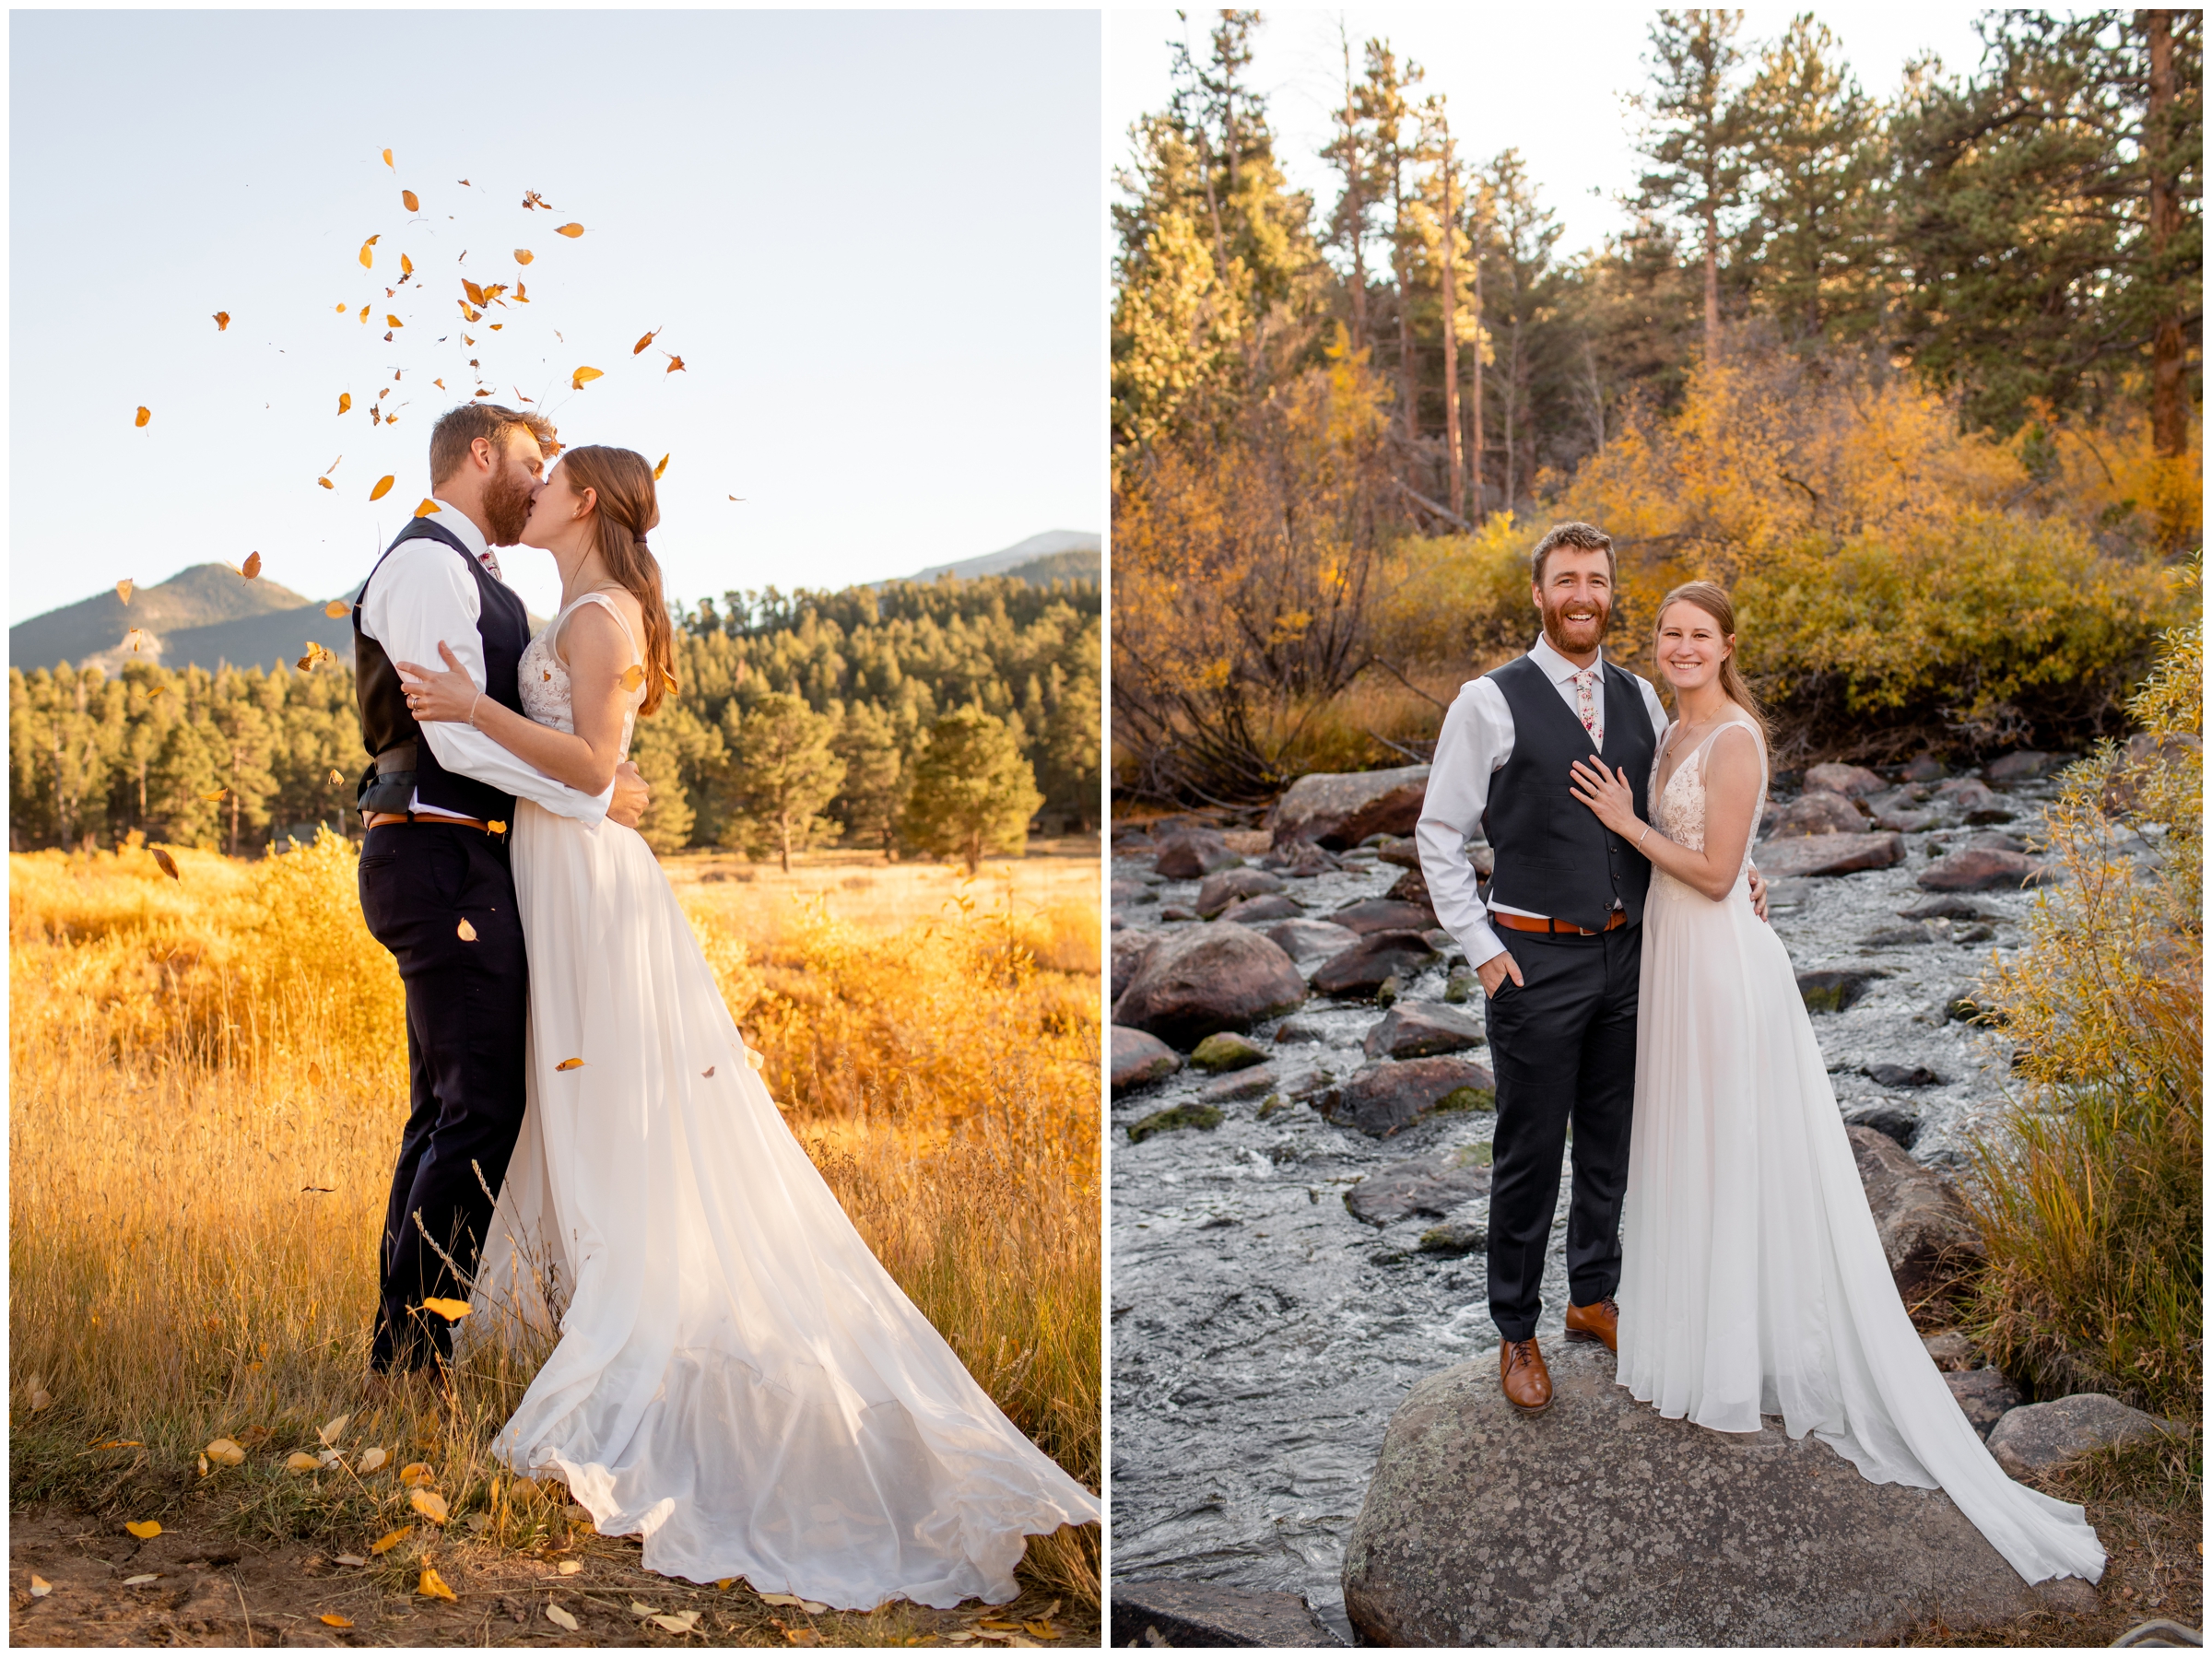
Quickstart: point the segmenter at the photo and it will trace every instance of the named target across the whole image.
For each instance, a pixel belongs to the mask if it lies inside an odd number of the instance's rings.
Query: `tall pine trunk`
[[[1485,432],[1483,338],[1484,329],[1480,210],[1481,194],[1477,192],[1472,229],[1474,348],[1472,353],[1470,475],[1472,509],[1465,513],[1471,523],[1479,526],[1485,514]]]
[[[1721,326],[1717,276],[1717,212],[1712,197],[1710,182],[1703,212],[1703,253],[1705,357],[1709,364],[1718,361]]]
[[[1464,462],[1457,380],[1458,343],[1456,337],[1454,259],[1455,223],[1453,208],[1453,145],[1447,130],[1442,154],[1443,182],[1442,247],[1442,315],[1444,355],[1444,416],[1447,437],[1449,476],[1448,499],[1453,511],[1465,517]]]
[[[2177,93],[2170,12],[2155,9],[2146,13],[2149,63],[2148,107],[2144,147],[2149,190],[2149,229],[2154,276],[2162,290],[2160,317],[2152,342],[2151,421],[2155,450],[2162,456],[2177,459],[2184,452],[2187,435],[2187,414],[2183,391],[2184,343],[2182,324],[2174,311],[2171,283],[2164,268],[2166,252],[2181,225],[2180,186],[2172,164],[2169,122]]]

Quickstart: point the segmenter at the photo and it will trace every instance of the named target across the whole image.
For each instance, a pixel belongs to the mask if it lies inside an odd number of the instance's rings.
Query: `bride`
[[[1736,665],[1734,607],[1720,586],[1696,582],[1667,593],[1655,622],[1657,661],[1677,691],[1678,717],[1653,764],[1651,824],[1637,818],[1626,774],[1577,763],[1573,792],[1611,829],[1636,843],[1653,866],[1641,954],[1641,1025],[1627,1188],[1618,1337],[1618,1382],[1663,1415],[1728,1433],[1759,1431],[1761,1414],[1781,1415],[1792,1438],[1816,1432],[1872,1482],[1942,1488],[2026,1581],[2069,1574],[2098,1581],[2105,1556],[2081,1509],[2015,1483],[2002,1472],[1952,1396],[1910,1322],[1887,1265],[1827,1073],[1783,945],[1754,914],[1743,876],[1767,784],[1764,723]]]
[[[702,1581],[742,1575],[755,1587],[865,1610],[898,1595],[935,1606],[1011,1599],[1026,1536],[1099,1519],[1100,1504],[1009,1422],[877,1261],[778,1114],[654,855],[632,829],[569,820],[521,801],[513,826],[512,865],[529,964],[528,1109],[475,1282],[476,1308],[509,1339],[558,1326],[559,1341],[494,1447],[508,1466],[559,1475],[604,1534],[641,1534],[646,1569]],[[563,455],[534,502],[522,541],[551,552],[562,577],[562,608],[521,657],[522,715],[487,699],[441,643],[446,670],[398,664],[420,720],[466,721],[547,776],[596,792],[627,753],[637,712],[652,713],[671,687],[671,626],[645,534],[659,522],[651,464],[631,451],[581,446]]]

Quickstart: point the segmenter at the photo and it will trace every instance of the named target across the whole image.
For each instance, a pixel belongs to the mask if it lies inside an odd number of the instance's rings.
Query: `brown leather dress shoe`
[[[1547,1407],[1553,1398],[1550,1379],[1535,1337],[1521,1341],[1504,1343],[1500,1349],[1501,1384],[1508,1402],[1525,1414],[1536,1414]]]
[[[1583,1306],[1570,1305],[1565,1315],[1566,1334],[1569,1340],[1599,1341],[1617,1354],[1618,1308],[1615,1299],[1608,1296],[1597,1302]]]

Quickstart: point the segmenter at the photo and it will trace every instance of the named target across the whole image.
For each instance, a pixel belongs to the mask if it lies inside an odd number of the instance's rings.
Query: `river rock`
[[[1944,1376],[1947,1386],[1979,1435],[1986,1440],[2002,1417],[2024,1403],[2023,1392],[1994,1367],[1972,1369],[1947,1371]]]
[[[1862,1000],[1868,987],[1883,975],[1876,972],[1844,970],[1803,970],[1796,974],[1796,985],[1809,1013],[1844,1012]]]
[[[1375,1138],[1389,1137],[1437,1109],[1492,1109],[1495,1103],[1495,1083],[1490,1072],[1478,1064],[1453,1057],[1442,1056],[1397,1062],[1382,1060],[1364,1066],[1343,1086],[1324,1096],[1318,1105],[1324,1116]]]
[[[1963,1205],[1938,1173],[1912,1161],[1892,1139],[1864,1125],[1847,1125],[1846,1131],[1886,1257],[1901,1298],[1911,1306],[1940,1292],[1963,1270],[1986,1257],[1984,1248]]]
[[[1111,1586],[1111,1643],[1117,1647],[1337,1647],[1343,1642],[1315,1616],[1302,1594],[1246,1590],[1215,1583],[1164,1581],[1113,1581]]]
[[[1342,865],[1333,854],[1310,842],[1296,842],[1288,846],[1271,851],[1263,861],[1290,879],[1311,878],[1339,870]]]
[[[1316,1020],[1300,1016],[1281,1019],[1277,1024],[1273,1038],[1277,1044],[1324,1044],[1328,1040],[1327,1030]]]
[[[1968,837],[1960,849],[1973,851],[2002,851],[2024,852],[2029,850],[2028,842],[2018,836],[1993,829],[1985,829]]]
[[[1433,907],[1424,872],[1417,866],[1405,871],[1382,896],[1388,900],[1415,905],[1433,915]]]
[[[1304,918],[1290,921],[1267,928],[1265,934],[1295,960],[1336,955],[1359,944],[1360,935],[1331,922]]]
[[[1218,1126],[1222,1119],[1221,1111],[1210,1103],[1191,1102],[1152,1113],[1131,1125],[1126,1132],[1133,1146],[1160,1134],[1190,1129],[1211,1130]]]
[[[1813,835],[1854,834],[1865,831],[1868,820],[1850,800],[1838,793],[1808,791],[1773,814],[1771,822],[1762,822],[1761,836],[1779,839]]]
[[[1921,833],[1938,826],[1942,819],[1939,814],[1931,810],[1906,808],[1896,808],[1876,814],[1872,820],[1875,828],[1880,831],[1905,834]]]
[[[1269,871],[1253,867],[1238,867],[1209,875],[1201,883],[1193,906],[1203,919],[1213,920],[1238,899],[1260,895],[1280,893],[1283,889],[1282,878]]]
[[[1116,1095],[1155,1083],[1181,1070],[1183,1061],[1163,1042],[1147,1032],[1117,1025],[1111,1027],[1111,1091]]]
[[[1959,778],[1942,782],[1935,791],[1934,799],[1964,815],[1969,822],[1980,823],[2008,820],[2011,814],[2001,798],[1976,778]]]
[[[1486,1250],[1488,1241],[1487,1224],[1478,1220],[1448,1221],[1423,1230],[1416,1246],[1418,1252],[1453,1257]]]
[[[1986,1437],[1993,1456],[2008,1475],[2019,1479],[2054,1467],[2099,1447],[2157,1439],[2172,1429],[2161,1419],[2100,1393],[2081,1393],[2041,1404],[2024,1405],[2006,1412]]]
[[[1285,894],[1266,894],[1238,899],[1218,916],[1221,921],[1245,926],[1265,927],[1281,921],[1298,918],[1303,914],[1302,906]]]
[[[1864,767],[1835,763],[1812,766],[1805,774],[1803,787],[1806,793],[1825,793],[1847,798],[1853,798],[1881,793],[1888,785],[1878,774]]]
[[[2024,853],[1994,848],[1971,847],[1952,852],[1935,861],[1916,877],[1916,885],[1930,891],[1976,891],[2019,888],[2045,884],[2056,877],[2056,871]]]
[[[1437,926],[1437,918],[1428,906],[1382,899],[1372,899],[1352,903],[1327,915],[1329,921],[1362,935],[1386,931],[1427,931]]]
[[[1161,934],[1155,931],[1132,929],[1114,934],[1112,943],[1111,964],[1111,994],[1116,1000],[1135,978],[1161,941]]]
[[[1416,973],[1436,958],[1436,953],[1418,931],[1387,931],[1369,934],[1351,947],[1333,956],[1312,974],[1312,988],[1326,995],[1371,998],[1393,975]]]
[[[1900,1147],[1909,1150],[1917,1138],[1921,1124],[1918,1112],[1900,1100],[1879,1099],[1855,1105],[1842,1111],[1846,1124],[1867,1127],[1896,1142]]]
[[[1385,1167],[1351,1186],[1345,1194],[1345,1205],[1355,1217],[1378,1228],[1418,1214],[1441,1218],[1464,1205],[1490,1192],[1491,1167],[1452,1157],[1410,1159]]]
[[[1890,1064],[1879,1063],[1866,1066],[1865,1074],[1882,1087],[1899,1088],[1921,1088],[1946,1085],[1946,1078],[1924,1066],[1908,1066]]]
[[[1176,1048],[1186,1050],[1218,1030],[1242,1031],[1263,1019],[1296,1008],[1307,998],[1307,987],[1288,956],[1265,936],[1250,928],[1219,922],[1201,923],[1162,939],[1114,1004],[1113,1022],[1149,1031]]]
[[[2065,756],[2031,750],[2018,750],[1998,758],[1984,768],[1984,774],[1990,782],[2003,784],[2032,780],[2043,776],[2065,763]]]
[[[1277,802],[1267,820],[1277,849],[1303,840],[1333,850],[1348,849],[1378,832],[1396,837],[1411,834],[1419,816],[1430,767],[1424,764],[1382,770],[1350,773],[1312,773],[1297,779]]]
[[[1812,876],[1832,876],[1894,866],[1905,858],[1903,837],[1896,833],[1838,832],[1795,837],[1760,842],[1754,860],[1762,876],[1769,880]]]
[[[1210,1072],[1226,1072],[1263,1064],[1267,1056],[1265,1050],[1239,1034],[1223,1031],[1209,1036],[1198,1043],[1190,1055],[1191,1064]]]
[[[1369,1030],[1363,1043],[1363,1051],[1370,1059],[1405,1060],[1462,1051],[1483,1044],[1486,1039],[1483,1025],[1473,1017],[1446,1005],[1420,1003],[1399,1003]]]
[[[1406,836],[1388,842],[1375,849],[1378,861],[1406,869],[1418,870],[1421,865],[1418,841],[1413,836]]]
[[[1901,918],[1912,921],[1925,921],[1933,919],[1976,922],[1992,919],[1990,912],[1961,898],[1940,896],[1919,900],[1897,911]]]
[[[1262,1099],[1277,1090],[1282,1078],[1273,1065],[1263,1064],[1257,1067],[1235,1071],[1206,1086],[1201,1090],[1200,1099],[1206,1103],[1218,1105],[1251,1099]]]
[[[1169,880],[1197,879],[1222,870],[1238,867],[1244,862],[1240,855],[1227,847],[1218,831],[1191,828],[1168,842],[1155,859],[1154,872]]]
[[[1938,1369],[1947,1373],[1967,1371],[1979,1366],[1981,1356],[1971,1338],[1960,1329],[1947,1329],[1923,1335],[1923,1345]]]
[[[2029,1588],[1942,1491],[1869,1483],[1814,1436],[1792,1441],[1776,1423],[1755,1434],[1725,1435],[1662,1416],[1615,1385],[1615,1358],[1601,1344],[1546,1344],[1555,1400],[1541,1416],[1523,1416],[1503,1400],[1492,1355],[1419,1381],[1390,1419],[1379,1462],[1344,1556],[1345,1609],[1366,1643],[1425,1646],[1778,1646],[1879,1644],[1937,1617],[1955,1631],[1997,1627],[2056,1604],[2080,1604],[2079,1584],[2054,1592]]]

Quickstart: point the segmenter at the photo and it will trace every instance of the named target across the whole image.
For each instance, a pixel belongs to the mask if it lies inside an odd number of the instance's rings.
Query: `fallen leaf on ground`
[[[372,488],[369,497],[371,502],[379,499],[390,490],[395,481],[395,475],[385,475]]]
[[[410,1505],[412,1509],[435,1523],[441,1525],[448,1521],[448,1509],[446,1501],[442,1495],[432,1489],[416,1488],[410,1494]]]
[[[201,1477],[205,1478],[210,1475],[210,1464],[206,1452],[201,1452],[197,1457],[197,1469]]]
[[[1021,1626],[1024,1631],[1041,1639],[1058,1639],[1060,1631],[1050,1623],[1031,1620],[1024,1622]]]
[[[468,1302],[453,1299],[433,1297],[426,1299],[422,1303],[425,1309],[436,1313],[449,1322],[457,1322],[469,1314],[471,1309]],[[461,934],[465,938],[474,937],[472,929]]]
[[[368,1561],[363,1556],[347,1553],[335,1556],[335,1562],[340,1565],[355,1568],[365,1567]]]
[[[557,1604],[548,1603],[546,1615],[548,1620],[568,1631],[576,1631],[580,1626],[574,1616]]]
[[[319,1620],[327,1626],[339,1628],[349,1628],[354,1627],[352,1620],[338,1614],[327,1613],[320,1615]]]
[[[438,1598],[454,1602],[458,1596],[446,1585],[433,1567],[426,1565],[422,1569],[417,1592],[423,1596]]]
[[[288,1470],[296,1473],[315,1471],[321,1464],[316,1456],[301,1451],[297,1451],[288,1456],[285,1464]]]
[[[52,1396],[43,1384],[42,1377],[33,1376],[29,1380],[28,1388],[30,1410],[35,1413],[48,1406],[53,1401]],[[158,864],[165,865],[173,877],[174,874],[174,865],[158,847],[154,853]]]
[[[693,1633],[700,1614],[695,1610],[678,1614],[658,1614],[651,1616],[650,1620],[665,1631],[675,1634],[683,1635]]]
[[[822,1644],[822,1637],[818,1631],[808,1628],[794,1628],[786,1627],[782,1631],[787,1642],[794,1645],[805,1646],[817,1646]]]
[[[715,1585],[718,1590],[726,1591],[733,1586],[736,1579],[733,1578],[718,1579]]]
[[[434,1482],[434,1475],[428,1463],[415,1463],[403,1467],[398,1476],[403,1485],[411,1487],[427,1487]]]
[[[409,1525],[394,1530],[380,1538],[370,1546],[371,1555],[380,1556],[396,1545],[410,1534],[413,1527]]]
[[[571,1057],[562,1061],[556,1064],[555,1069],[559,1072],[565,1072],[583,1066],[584,1063],[580,1057]]]
[[[352,1417],[348,1413],[335,1418],[324,1425],[319,1430],[318,1436],[321,1442],[326,1447],[334,1444]]]
[[[210,1460],[222,1465],[234,1466],[241,1464],[246,1456],[242,1447],[229,1438],[219,1438],[207,1444],[205,1453]]]
[[[559,1563],[559,1569],[561,1575],[573,1575],[581,1573],[584,1568],[581,1560],[567,1560]]]
[[[142,1573],[123,1579],[123,1586],[137,1586],[150,1584],[159,1580],[159,1573]]]
[[[151,853],[158,867],[172,880],[181,880],[179,869],[171,855],[163,848],[156,847],[151,849]],[[42,1406],[34,1393],[33,1411]]]
[[[44,1597],[52,1592],[53,1584],[45,1579],[34,1573],[30,1579],[29,1592],[34,1598]]]
[[[641,1602],[633,1600],[630,1607],[632,1614],[641,1616],[649,1616],[654,1615],[653,1607]]]
[[[471,923],[465,917],[460,920],[457,929],[457,934],[462,941],[476,941],[478,934]]]
[[[364,1474],[376,1472],[383,1466],[390,1458],[388,1453],[382,1447],[371,1447],[361,1454],[358,1463],[358,1470]]]
[[[813,1602],[795,1595],[777,1593],[764,1593],[759,1596],[765,1603],[802,1609],[811,1615],[820,1615],[830,1608],[825,1603]]]
[[[135,426],[142,428],[147,425],[150,420],[150,410],[143,405],[136,408],[135,422]]]
[[[149,1540],[162,1533],[162,1527],[159,1522],[149,1521],[126,1522],[124,1527],[129,1534],[141,1540]]]

